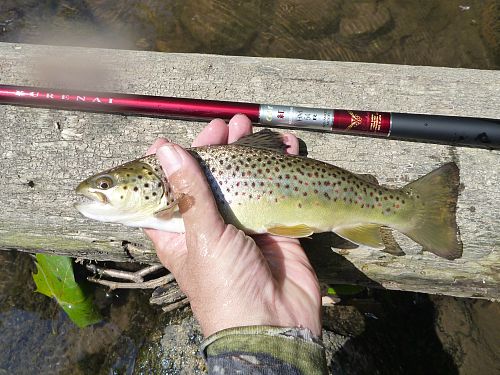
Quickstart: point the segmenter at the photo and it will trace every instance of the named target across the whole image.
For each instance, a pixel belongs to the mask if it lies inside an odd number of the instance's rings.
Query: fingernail
[[[250,122],[247,116],[241,113],[238,113],[232,117],[229,123],[229,125],[235,126],[235,125],[237,126],[241,124],[245,124],[249,122]]]
[[[183,159],[173,144],[169,144],[160,147],[157,151],[157,155],[167,175],[170,176],[181,168]]]

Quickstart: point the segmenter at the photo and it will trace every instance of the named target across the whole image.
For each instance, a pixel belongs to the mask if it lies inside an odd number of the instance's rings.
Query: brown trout
[[[420,244],[424,249],[444,258],[455,259],[462,255],[462,247],[455,217],[459,180],[459,171],[455,163],[448,163],[400,189],[382,187],[372,179],[314,159],[285,154],[280,134],[265,130],[258,133],[247,136],[232,144],[198,147],[189,149],[204,171],[225,222],[232,224],[249,234],[266,233],[294,238],[307,237],[314,233],[331,231],[354,243],[376,249],[385,249],[379,229],[383,226],[398,230]],[[152,228],[173,232],[184,232],[184,225],[176,205],[176,199],[155,156],[151,155],[124,164],[95,175],[80,183],[75,192],[91,199],[75,206],[86,217],[102,221],[120,223],[130,226]]]

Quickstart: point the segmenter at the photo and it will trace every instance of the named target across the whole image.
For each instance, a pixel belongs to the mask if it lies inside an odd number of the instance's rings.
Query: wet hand
[[[219,212],[207,181],[197,162],[182,147],[159,139],[147,152],[156,154],[179,201],[179,206],[186,229],[185,235],[149,229],[145,230],[153,242],[160,260],[174,275],[180,287],[189,297],[193,311],[206,337],[225,328],[253,325],[266,325],[309,328],[318,337],[321,333],[320,311],[321,300],[317,278],[298,240],[268,235],[248,236],[233,226],[225,224]],[[192,146],[231,143],[252,132],[251,122],[245,115],[237,115],[231,119],[228,126],[223,120],[214,120],[199,134]],[[287,152],[298,154],[298,141],[292,134],[286,134],[286,142],[289,146]]]

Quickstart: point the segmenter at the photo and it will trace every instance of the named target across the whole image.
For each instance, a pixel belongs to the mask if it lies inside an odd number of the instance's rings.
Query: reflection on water
[[[58,41],[63,43],[177,52],[194,52],[317,59],[496,69],[500,66],[500,0],[435,0],[421,1],[371,0],[356,1],[346,0],[173,0],[169,1],[133,0],[111,1],[107,0],[61,1],[39,0],[4,0],[0,5],[0,40],[29,42]]]
[[[347,0],[172,0],[168,1],[138,0],[111,1],[107,0],[1,0],[0,5],[0,41],[53,43],[177,52],[191,52],[424,65],[496,69],[500,66],[500,0],[438,0],[418,1],[372,0],[355,1]],[[84,374],[107,373],[132,373],[134,366],[142,373],[153,367],[164,373],[178,373],[183,365],[202,371],[203,366],[195,353],[200,337],[190,318],[180,321],[172,333],[174,325],[168,325],[162,340],[176,343],[176,354],[166,353],[162,360],[149,350],[158,343],[158,311],[148,306],[146,294],[137,293],[106,299],[100,291],[100,305],[107,319],[104,324],[77,330],[50,299],[33,293],[34,287],[31,278],[33,264],[26,254],[0,253],[0,261],[3,271],[0,283],[0,374],[23,373],[61,373]],[[432,297],[438,319],[434,328],[432,308],[420,320],[406,323],[419,324],[427,330],[436,329],[442,345],[453,359],[454,364],[442,353],[434,358],[438,368],[470,374],[494,371],[498,356],[491,349],[498,335],[499,304]],[[383,349],[398,345],[398,337],[406,333],[397,331],[386,335],[381,331],[369,341],[366,334],[355,341],[354,351],[344,353],[356,370],[355,354],[373,351],[367,345],[378,340],[390,340],[379,347],[379,356],[371,358],[380,372],[389,361],[392,369],[405,369],[404,358],[384,355]],[[415,341],[419,349],[425,348],[425,343],[419,340],[417,327],[414,337],[405,337],[405,342]],[[380,323],[387,331],[390,327],[389,321]],[[137,353],[142,362],[135,364]],[[406,308],[411,297],[404,298]],[[167,324],[164,316],[161,324]],[[446,364],[439,366],[440,359]]]

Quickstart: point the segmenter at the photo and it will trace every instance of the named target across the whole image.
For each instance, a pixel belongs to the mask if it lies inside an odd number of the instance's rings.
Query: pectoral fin
[[[367,246],[376,249],[381,250],[385,248],[380,232],[381,226],[377,224],[363,224],[361,225],[353,226],[336,229],[334,232],[340,236],[356,244],[361,245]]]
[[[267,232],[274,235],[292,238],[298,238],[307,237],[313,234],[314,232],[312,228],[304,224],[300,224],[293,226],[276,226],[269,228],[267,228]]]
[[[178,206],[178,200],[175,200],[163,208],[160,209],[154,212],[154,216],[157,218],[166,220],[171,219]]]

